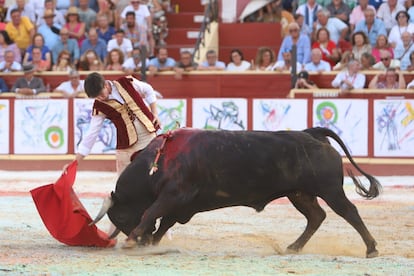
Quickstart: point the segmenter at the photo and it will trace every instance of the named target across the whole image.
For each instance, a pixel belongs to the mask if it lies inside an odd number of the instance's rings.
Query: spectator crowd
[[[414,1],[410,0],[294,0],[287,1],[281,0],[274,0],[244,19],[244,22],[279,22],[281,26],[282,41],[278,53],[274,54],[272,49],[258,49],[256,60],[252,61],[249,69],[271,71],[288,72],[292,70],[292,63],[297,60],[296,69],[298,73],[295,88],[315,88],[315,84],[310,81],[311,75],[331,71],[339,71],[331,85],[345,92],[355,88],[398,89],[406,88],[404,77],[404,72],[411,72],[414,68]],[[368,83],[365,76],[367,70],[381,71]],[[296,57],[292,57],[292,49],[295,45]]]
[[[169,1],[163,0],[73,0],[69,1],[57,0],[17,0],[9,5],[3,0],[0,3],[0,71],[5,73],[22,71],[28,76],[35,72],[54,71],[68,72],[70,78],[78,77],[77,70],[120,70],[139,71],[141,50],[146,49],[146,56],[155,56],[156,47],[165,47],[168,30],[165,14],[171,10]],[[42,92],[47,88],[37,80],[34,82],[22,77],[18,84],[29,85],[28,90],[13,86],[11,92],[22,91],[26,94]],[[40,87],[30,87],[37,83]],[[6,91],[5,87],[1,87],[2,92]],[[135,66],[131,68],[131,60]]]

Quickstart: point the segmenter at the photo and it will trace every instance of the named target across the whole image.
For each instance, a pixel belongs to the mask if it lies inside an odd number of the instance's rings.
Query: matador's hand
[[[157,116],[154,116],[153,123],[153,124],[156,129],[161,128],[161,125],[159,120]]]

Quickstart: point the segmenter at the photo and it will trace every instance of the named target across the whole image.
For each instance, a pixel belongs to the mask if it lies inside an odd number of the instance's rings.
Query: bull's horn
[[[120,232],[120,230],[116,228],[112,233],[113,234],[109,235],[108,239],[114,239]]]
[[[106,198],[105,198],[103,202],[103,204],[98,214],[94,220],[89,224],[89,226],[93,225],[100,221],[102,218],[108,211],[112,206],[113,204],[112,198],[110,196]]]

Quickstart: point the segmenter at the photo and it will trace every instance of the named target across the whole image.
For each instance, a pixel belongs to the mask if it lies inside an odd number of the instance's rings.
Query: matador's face
[[[104,87],[103,88],[100,93],[96,98],[97,99],[101,101],[106,101],[104,100],[108,99],[110,92],[111,94],[112,89],[111,85],[109,81],[105,81]]]

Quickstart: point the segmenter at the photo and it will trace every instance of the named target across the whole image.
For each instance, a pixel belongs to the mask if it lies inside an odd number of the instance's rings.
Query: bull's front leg
[[[156,229],[155,225],[155,221],[154,220],[152,229],[146,232],[142,235],[141,236],[138,242],[138,246],[147,246],[152,244],[154,239],[153,234]]]
[[[141,223],[129,234],[127,239],[122,247],[122,248],[127,249],[133,248],[137,246],[143,247],[152,244],[153,238],[153,237],[152,233],[156,230],[155,225],[155,221],[153,221],[153,226],[149,229],[151,230],[141,230],[139,226],[141,225]]]
[[[152,233],[155,229],[155,222],[158,218],[162,217],[167,214],[167,210],[172,207],[166,204],[165,205],[166,199],[161,205],[162,200],[157,200],[146,210],[141,218],[141,222],[137,227],[132,230],[128,237],[123,246],[126,249],[135,247],[139,244],[151,244],[153,236]]]
[[[176,223],[176,219],[171,217],[162,217],[160,225],[157,231],[153,235],[153,245],[157,245],[160,241],[166,232]]]

